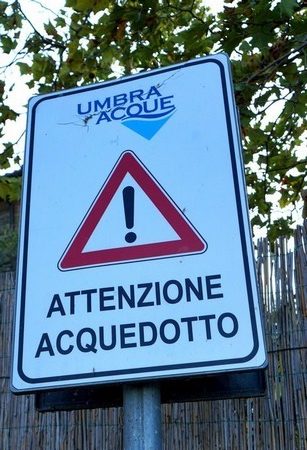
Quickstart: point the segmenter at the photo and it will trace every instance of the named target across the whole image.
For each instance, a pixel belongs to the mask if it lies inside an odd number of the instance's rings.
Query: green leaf
[[[31,73],[32,71],[31,66],[29,64],[22,62],[18,62],[17,65],[19,68],[21,75],[26,75]]]
[[[5,89],[5,82],[1,80],[0,81],[0,96],[2,97],[4,93]]]
[[[233,30],[226,36],[223,42],[223,49],[226,53],[231,54],[234,49],[239,45],[242,40],[242,36],[241,31],[237,30]]]
[[[9,54],[12,50],[16,48],[17,44],[17,41],[12,40],[8,35],[5,35],[1,37],[1,43],[2,49],[4,53]]]
[[[289,193],[287,189],[282,189],[281,194],[281,198],[279,200],[279,204],[281,208],[282,208],[286,207],[289,203],[290,202],[290,198]]]
[[[2,15],[5,11],[8,5],[8,2],[4,1],[0,1],[0,12]]]
[[[34,80],[39,81],[42,77],[46,77],[47,81],[52,81],[53,75],[55,68],[55,62],[51,56],[48,57],[41,54],[35,54],[33,58],[33,63],[31,68],[32,70]]]
[[[258,27],[257,29],[256,27],[252,36],[252,43],[253,47],[259,48],[261,50],[267,50],[269,44],[274,40],[274,36],[270,29],[268,28],[262,28]]]
[[[109,0],[94,0],[90,3],[92,3],[92,8],[95,13],[99,12],[99,11],[103,10],[109,6],[110,2]]]
[[[26,82],[26,84],[30,89],[34,88],[35,84],[34,80],[32,78],[30,81]]]
[[[11,202],[20,200],[21,188],[21,177],[5,176],[0,177],[0,199]]]
[[[62,17],[57,17],[55,20],[56,26],[60,28],[64,28],[66,26],[66,22],[64,18]]]
[[[22,18],[20,13],[18,9],[14,9],[14,11],[12,14],[8,15],[4,13],[0,12],[0,24],[3,26],[4,30],[10,32],[11,30],[15,30],[22,27]]]
[[[1,105],[0,108],[0,120],[1,122],[5,122],[7,120],[16,120],[17,116],[18,118],[18,113],[17,113],[10,108],[6,105]]]
[[[260,215],[257,215],[253,217],[251,221],[253,226],[258,226],[262,227],[265,223],[266,221],[261,219]]]
[[[287,17],[291,17],[293,13],[298,7],[298,2],[295,0],[281,0],[279,4],[277,5],[277,9],[282,13],[280,14],[287,16]]]
[[[58,37],[59,36],[55,26],[49,21],[48,23],[44,25],[44,28],[47,34],[54,37]]]
[[[9,159],[12,158],[14,152],[14,148],[12,143],[9,143],[11,142],[3,144],[3,145],[5,149],[4,150],[0,155],[0,169],[7,169],[11,166],[10,165]]]
[[[252,45],[245,40],[245,41],[242,42],[240,46],[240,51],[246,53],[252,50],[253,49]]]
[[[92,9],[92,0],[77,0],[75,6],[76,10],[82,12],[87,11]]]
[[[280,236],[290,237],[293,233],[293,231],[291,228],[291,219],[290,221],[288,217],[286,219],[282,218],[279,219],[269,226],[268,233],[268,237],[271,242],[273,242]]]
[[[78,0],[66,0],[65,2],[65,6],[68,7],[74,8],[76,5],[76,1]]]

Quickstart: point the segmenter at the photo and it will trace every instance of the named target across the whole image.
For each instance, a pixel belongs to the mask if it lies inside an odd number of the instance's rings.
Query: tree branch
[[[18,1],[18,9],[26,21],[31,27],[36,35],[38,35],[43,43],[51,45],[53,47],[64,49],[66,48],[65,45],[61,44],[60,43],[56,41],[43,36],[35,27],[33,24],[23,11]]]
[[[298,54],[302,52],[303,49],[307,47],[307,41],[304,41],[298,48],[292,49],[280,57],[273,61],[263,68],[261,69],[250,77],[245,81],[247,84],[253,81],[258,78],[264,73],[265,73],[270,69],[276,66],[279,66],[290,56],[293,55],[293,58],[292,57],[291,61],[297,57],[297,55],[292,54],[298,53]]]
[[[167,1],[167,7],[170,9],[176,10],[178,14],[184,13],[188,13],[195,19],[200,22],[204,25],[206,25],[206,22],[201,18],[196,15],[193,10],[195,1],[193,1],[190,8],[180,8],[174,5],[171,5],[169,1]]]
[[[0,66],[0,69],[5,69],[0,73],[4,73],[7,69],[13,65],[18,61],[21,59],[23,59],[26,54],[26,52],[23,47],[21,50],[19,50],[11,61],[11,62],[8,63],[2,66]]]
[[[43,4],[40,1],[36,0],[31,0],[33,4],[34,3],[37,4],[43,9],[52,13],[54,16],[59,17],[59,15],[54,11]]]
[[[285,170],[289,170],[296,167],[301,164],[307,163],[307,159],[303,160],[300,160],[293,164],[287,166],[281,167],[279,167],[275,169],[271,169],[267,170],[267,173],[280,172],[278,171]]]

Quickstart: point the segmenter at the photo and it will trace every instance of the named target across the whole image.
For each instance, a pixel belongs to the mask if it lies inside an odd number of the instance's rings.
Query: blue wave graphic
[[[170,114],[169,110],[167,113],[160,114],[144,115],[139,115],[135,117],[126,119],[125,118],[122,122],[123,125],[137,133],[143,137],[149,140],[153,137],[170,118],[174,113],[174,111]]]

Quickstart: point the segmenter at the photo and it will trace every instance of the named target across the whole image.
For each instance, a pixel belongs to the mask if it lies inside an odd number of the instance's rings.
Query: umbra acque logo
[[[116,95],[77,104],[77,110],[78,114],[85,118],[88,117],[95,117],[95,125],[101,125],[114,121],[120,121],[121,124],[148,140],[152,139],[157,133],[176,111],[173,95],[163,96],[157,86],[151,86],[148,90],[138,89]]]

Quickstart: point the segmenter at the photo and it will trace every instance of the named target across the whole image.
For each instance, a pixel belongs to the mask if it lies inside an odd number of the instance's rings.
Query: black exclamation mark
[[[132,186],[128,186],[123,189],[123,198],[125,217],[126,227],[130,230],[134,227],[134,189]],[[126,242],[131,243],[135,241],[137,237],[135,233],[131,231],[125,235],[125,238]]]

